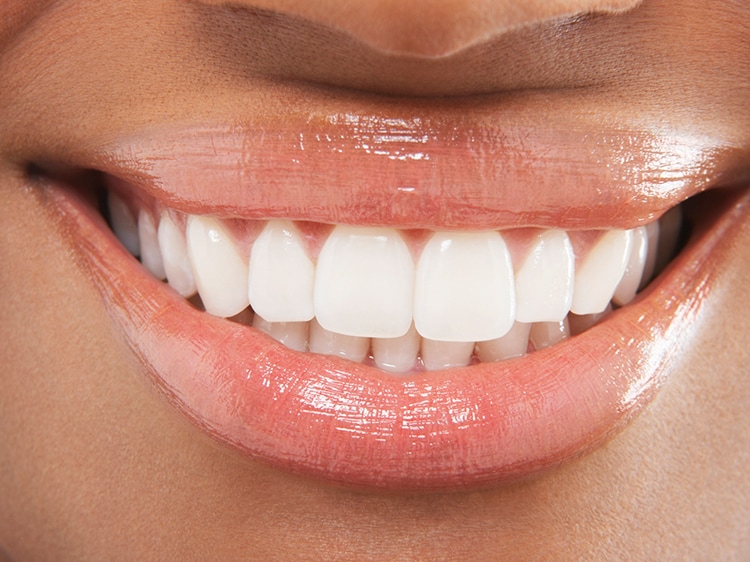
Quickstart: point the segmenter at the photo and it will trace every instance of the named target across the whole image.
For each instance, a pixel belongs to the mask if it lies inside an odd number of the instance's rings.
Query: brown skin
[[[264,78],[270,73],[368,89],[376,82],[381,91],[401,93],[461,93],[586,83],[576,94],[552,91],[549,100],[574,104],[605,121],[614,107],[730,140],[747,153],[750,149],[750,10],[743,2],[647,1],[627,14],[589,20],[550,43],[534,42],[535,56],[524,57],[520,36],[497,23],[497,39],[437,61],[391,58],[384,54],[409,48],[388,38],[389,17],[373,21],[367,38],[354,19],[332,22],[354,38],[299,21],[277,43],[238,64],[224,33],[268,34],[248,14],[175,1],[94,3],[68,2],[56,7],[21,0],[1,3],[0,33],[0,287],[6,298],[0,317],[3,390],[0,394],[0,547],[14,560],[190,559],[539,560],[741,560],[750,558],[750,447],[750,356],[744,335],[750,331],[746,289],[750,271],[750,221],[745,220],[725,249],[730,269],[717,277],[715,305],[697,318],[695,344],[675,362],[670,380],[650,407],[623,432],[591,454],[527,482],[464,493],[422,495],[368,493],[336,488],[269,469],[221,448],[179,416],[152,390],[106,313],[100,299],[38,191],[26,188],[22,165],[43,157],[64,161],[83,146],[96,145],[121,132],[186,115],[223,116],[266,111],[287,86]],[[441,2],[434,12],[405,0],[397,4],[410,16],[399,25],[440,29],[451,10],[461,10],[463,2]],[[478,35],[464,29],[432,45],[432,54],[450,52]],[[313,2],[267,0],[263,6],[298,14]],[[523,66],[524,72],[509,72],[513,65],[482,65],[498,53]],[[509,106],[498,100],[498,112],[523,103],[523,95],[508,94]],[[295,63],[295,53],[313,51],[315,65]],[[367,92],[356,99],[377,106],[379,98]],[[370,62],[370,74],[357,70],[358,56]],[[515,1],[501,0],[493,8],[512,11]],[[351,94],[332,88],[333,104]],[[550,16],[532,9],[528,22]],[[359,40],[375,47],[344,48]]]

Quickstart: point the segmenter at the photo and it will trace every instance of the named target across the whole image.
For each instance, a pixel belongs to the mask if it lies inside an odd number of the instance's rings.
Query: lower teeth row
[[[519,236],[519,231],[431,232],[416,258],[399,231],[389,228],[335,226],[317,255],[310,257],[309,246],[293,222],[270,220],[253,241],[248,255],[240,250],[248,241],[235,240],[226,224],[212,217],[180,214],[163,209],[157,222],[148,210],[141,208],[135,216],[130,206],[112,192],[108,209],[114,233],[133,255],[139,256],[147,269],[209,313],[255,327],[294,350],[339,356],[353,361],[371,363],[388,372],[405,373],[424,369],[433,370],[508,359],[551,346],[596,324],[616,306],[626,305],[663,265],[664,257],[674,255],[680,227],[679,206],[653,224],[628,231],[611,230],[600,233],[587,245],[585,256],[577,256],[571,238],[580,244],[581,233],[536,229]],[[524,253],[512,251],[523,240]]]

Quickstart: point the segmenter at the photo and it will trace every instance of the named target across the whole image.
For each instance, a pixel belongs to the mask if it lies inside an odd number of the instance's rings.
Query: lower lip
[[[661,278],[641,294],[636,302],[615,312],[592,329],[555,346],[518,359],[397,378],[373,368],[332,357],[292,351],[256,330],[199,312],[167,286],[151,277],[120,245],[97,214],[73,192],[53,186],[48,190],[54,208],[62,217],[109,312],[155,385],[201,430],[251,458],[291,472],[336,483],[360,487],[400,490],[436,490],[459,489],[514,480],[548,469],[588,451],[610,438],[648,404],[669,376],[671,362],[691,343],[691,327],[711,302],[715,276],[721,276],[732,231],[750,216],[750,195],[732,198],[706,230],[694,233],[692,241]]]

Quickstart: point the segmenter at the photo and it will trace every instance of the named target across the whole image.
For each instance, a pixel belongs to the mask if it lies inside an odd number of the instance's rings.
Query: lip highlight
[[[714,185],[736,183],[742,155],[730,146],[677,131],[660,133],[624,128],[603,129],[559,122],[555,128],[498,123],[477,112],[466,118],[446,117],[435,111],[429,117],[369,116],[360,114],[288,115],[285,128],[259,120],[232,127],[188,126],[139,134],[103,148],[93,161],[96,168],[106,172],[131,191],[133,187],[182,212],[248,219],[280,218],[315,222],[428,229],[490,229],[535,226],[568,229],[630,228],[651,222],[682,201]]]
[[[149,275],[127,254],[94,211],[72,192],[52,185],[47,191],[54,208],[62,217],[110,313],[151,379],[173,404],[202,429],[234,449],[279,468],[330,482],[369,488],[419,490],[456,489],[517,479],[552,467],[592,449],[612,435],[648,404],[668,376],[670,363],[690,341],[691,327],[711,298],[712,276],[720,275],[723,245],[731,243],[731,230],[748,216],[748,196],[729,196],[718,219],[700,221],[712,228],[694,231],[692,241],[666,272],[630,305],[614,312],[596,327],[558,345],[515,360],[395,378],[373,368],[332,357],[294,352],[255,330],[203,314]]]

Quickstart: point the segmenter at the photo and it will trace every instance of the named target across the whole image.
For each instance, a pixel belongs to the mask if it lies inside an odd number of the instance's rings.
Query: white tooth
[[[408,330],[412,320],[414,281],[414,265],[409,251],[400,234],[395,229],[345,226],[341,225],[335,228],[322,248],[317,261],[314,294],[315,317],[322,326],[331,331],[352,336],[390,338],[404,335]]]
[[[624,274],[613,296],[613,301],[618,305],[622,306],[629,303],[634,299],[641,281],[645,267],[648,247],[648,235],[645,227],[638,227],[632,230],[632,242],[628,260]]]
[[[197,289],[188,256],[185,235],[173,221],[165,210],[161,215],[158,231],[158,242],[164,265],[165,272],[169,285],[176,290],[183,296],[188,298],[194,295]]]
[[[422,338],[421,349],[421,355],[424,366],[428,370],[436,370],[469,365],[474,350],[475,342],[457,342],[439,341],[426,338]]]
[[[561,230],[548,230],[538,235],[529,254],[516,274],[516,320],[524,323],[539,322],[557,322],[565,318],[570,309],[573,293],[574,270],[575,260],[574,251],[567,234]]]
[[[311,352],[342,357],[355,362],[360,362],[364,360],[369,350],[370,344],[370,339],[368,338],[346,335],[329,331],[324,328],[314,318],[310,323],[309,348]]]
[[[187,248],[197,287],[206,311],[216,316],[225,317],[234,316],[248,306],[248,264],[238,251],[229,235],[219,221],[211,217],[190,215],[187,221]]]
[[[654,274],[655,269],[660,232],[660,226],[659,221],[655,221],[646,225],[646,229],[648,240],[647,256],[641,283],[639,287],[639,290],[643,289],[651,280]]]
[[[270,322],[290,322],[309,321],[314,316],[313,301],[314,265],[308,257],[296,228],[290,221],[270,221],[253,244],[249,264],[249,301],[255,312]]]
[[[469,342],[490,340],[500,337],[509,331],[515,318],[515,287],[511,259],[503,238],[497,231],[480,232],[438,232],[433,235],[422,251],[416,271],[414,319],[417,330],[422,336],[434,340],[456,342]]]
[[[570,330],[567,318],[560,322],[545,322],[533,324],[530,331],[530,339],[535,349],[540,350],[556,344],[562,341],[570,336]]]
[[[269,322],[260,317],[258,314],[255,314],[252,325],[255,328],[267,334],[290,349],[298,351],[306,351],[308,343],[309,322]]]
[[[151,216],[146,210],[141,210],[139,214],[138,223],[138,228],[141,250],[141,261],[144,266],[149,271],[157,278],[161,280],[166,278],[163,262],[158,240],[157,229]]]
[[[612,230],[606,232],[596,243],[577,268],[575,274],[575,285],[571,311],[576,314],[590,314],[602,312],[610,301],[618,284],[622,278],[626,268],[632,240],[632,230]]]
[[[113,231],[122,244],[133,256],[140,256],[140,243],[138,235],[138,227],[134,216],[130,209],[120,197],[114,193],[110,191],[108,200],[109,212]]]
[[[494,362],[521,356],[526,354],[528,347],[528,343],[531,326],[529,323],[515,322],[514,325],[508,333],[502,337],[493,340],[477,342],[477,355],[482,362]]]
[[[373,338],[372,343],[373,354],[376,365],[381,369],[388,372],[399,373],[410,371],[414,366],[418,356],[421,340],[413,324],[405,335],[394,338]]]

